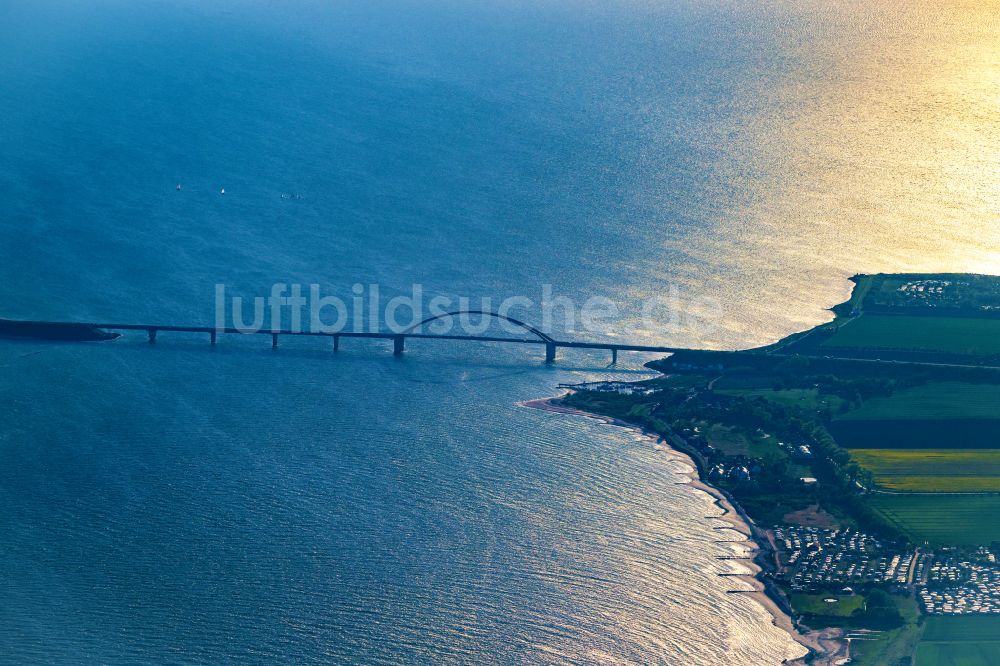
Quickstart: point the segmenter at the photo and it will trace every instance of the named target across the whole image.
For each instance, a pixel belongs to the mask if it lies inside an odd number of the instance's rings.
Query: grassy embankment
[[[853,662],[862,666],[899,666],[903,664],[909,664],[923,633],[923,625],[919,623],[920,615],[916,602],[912,597],[894,595],[892,599],[904,621],[903,625],[894,629],[863,634],[859,632],[852,635],[857,637],[851,641],[851,655]]]

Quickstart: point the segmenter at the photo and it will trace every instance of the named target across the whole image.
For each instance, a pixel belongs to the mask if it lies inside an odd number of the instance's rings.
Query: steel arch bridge
[[[427,318],[415,324],[400,332],[403,335],[407,335],[427,324],[436,321],[463,315],[478,315],[491,317],[494,319],[508,322],[534,335],[541,341],[547,343],[556,343],[554,339],[537,328],[520,320],[495,312],[483,310],[460,310],[435,315]]]

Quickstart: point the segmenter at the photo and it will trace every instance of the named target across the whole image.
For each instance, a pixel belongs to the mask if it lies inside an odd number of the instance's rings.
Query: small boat
[[[182,189],[182,185],[178,183],[176,186],[176,190],[179,191],[183,190]]]
[[[220,194],[223,195],[225,194],[225,188],[223,188],[220,190]]]

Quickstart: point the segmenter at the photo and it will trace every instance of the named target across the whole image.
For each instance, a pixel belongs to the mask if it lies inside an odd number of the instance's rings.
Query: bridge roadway
[[[30,322],[0,319],[0,336],[31,337],[66,340],[79,338],[66,336],[68,330],[74,335],[81,329],[99,329],[103,331],[146,331],[150,343],[155,343],[159,331],[203,334],[209,336],[212,345],[216,345],[219,334],[268,335],[272,337],[272,347],[277,349],[280,336],[332,337],[334,351],[339,350],[341,338],[379,339],[392,341],[394,354],[403,354],[406,339],[461,341],[544,345],[546,363],[556,361],[556,349],[563,348],[606,350],[611,352],[613,364],[617,362],[618,351],[658,353],[672,353],[690,351],[708,351],[677,347],[582,341],[558,340],[524,322],[492,312],[475,310],[444,313],[430,317],[400,332],[371,332],[341,331],[337,332],[297,331],[282,329],[248,329],[244,328],[148,324],[55,322]],[[417,332],[422,325],[444,318],[471,314],[476,314],[509,322],[534,336],[523,338],[459,334],[433,334]],[[899,366],[917,366],[930,369],[970,369],[1000,372],[998,365],[979,365],[938,362],[914,361],[792,354],[751,349],[726,352],[738,356],[790,356],[823,361],[836,360],[864,364]]]
[[[538,336],[533,338],[515,338],[495,336],[448,334],[433,334],[410,332],[363,332],[343,331],[335,333],[265,329],[249,330],[230,327],[223,328],[192,326],[126,324],[87,324],[96,328],[113,331],[147,331],[150,343],[155,343],[157,331],[200,333],[210,335],[211,344],[216,344],[218,334],[259,334],[272,336],[272,348],[277,349],[279,336],[300,336],[332,338],[334,351],[340,350],[340,338],[359,338],[392,340],[394,355],[401,355],[404,351],[406,339],[465,341],[545,345],[545,361],[550,364],[556,360],[556,349],[563,348],[606,350],[611,352],[613,364],[617,362],[618,352],[625,351],[656,353],[672,353],[690,351],[724,351],[720,350],[697,350],[689,348],[600,342],[556,340],[535,329],[515,320],[509,320]],[[907,366],[927,368],[983,370],[1000,373],[1000,366],[989,364],[971,364],[862,358],[833,355],[786,354],[774,351],[765,352],[752,350],[733,350],[726,353],[742,356],[771,356],[784,357],[791,356],[820,361],[838,360],[868,365]],[[414,329],[431,319],[410,327]]]
[[[435,334],[411,332],[367,332],[345,331],[336,332],[296,331],[284,329],[244,329],[233,327],[222,328],[198,326],[106,323],[87,324],[105,331],[142,331],[147,333],[150,343],[155,343],[159,332],[174,332],[203,334],[209,336],[211,344],[215,345],[220,334],[258,335],[271,335],[273,349],[278,348],[279,338],[285,336],[319,337],[332,338],[334,351],[339,350],[341,338],[379,339],[392,341],[394,354],[399,355],[403,353],[406,339],[465,341],[522,344],[544,345],[546,350],[546,363],[555,361],[557,348],[597,349],[611,351],[613,363],[617,362],[618,351],[627,351],[661,353],[671,353],[685,350],[677,347],[559,340],[548,337],[518,338],[482,335],[444,334]]]

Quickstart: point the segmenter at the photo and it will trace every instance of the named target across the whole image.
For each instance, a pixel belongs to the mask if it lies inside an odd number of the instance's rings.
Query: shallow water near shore
[[[540,298],[543,284],[580,303],[594,294],[615,299],[621,315],[587,338],[734,349],[763,343],[827,319],[825,308],[845,299],[853,272],[903,270],[997,271],[1000,132],[990,111],[998,83],[991,53],[996,7],[947,6],[935,13],[878,4],[861,9],[827,3],[729,4],[393,2],[376,6],[301,1],[276,8],[250,2],[11,2],[0,9],[0,157],[0,317],[213,324],[215,284],[245,296],[266,296],[274,282],[316,283],[346,299],[353,285],[378,283],[387,299],[421,283],[428,295]],[[100,345],[0,342],[0,661],[133,663],[137,661],[772,664],[801,651],[749,597],[726,594],[729,544],[720,544],[712,499],[687,485],[686,465],[630,433],[587,419],[517,407],[519,401],[555,395],[558,383],[644,376],[639,355],[624,354],[613,373],[605,355],[565,352],[556,367],[544,367],[539,350],[413,342],[398,360],[379,342],[347,341],[336,355],[322,341],[289,341],[273,352],[264,340],[226,338],[214,349],[196,337],[162,335],[154,348],[136,334]],[[672,286],[685,304],[705,296],[719,306],[714,328],[663,311],[643,322],[641,304]]]

